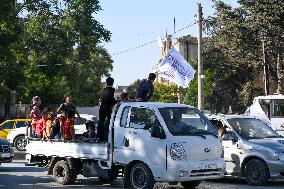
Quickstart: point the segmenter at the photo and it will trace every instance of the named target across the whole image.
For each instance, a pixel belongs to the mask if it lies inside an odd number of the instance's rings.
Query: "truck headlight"
[[[284,152],[275,152],[273,153],[273,157],[274,157],[278,160],[284,160]]]
[[[170,155],[173,160],[186,160],[186,154],[184,149],[182,145],[183,144],[177,143],[173,143],[171,146],[170,151]]]

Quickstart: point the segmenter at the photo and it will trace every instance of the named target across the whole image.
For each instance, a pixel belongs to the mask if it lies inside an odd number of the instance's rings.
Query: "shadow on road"
[[[19,172],[23,173],[24,172],[42,172],[47,171],[47,168],[30,167],[12,167],[4,166],[6,167],[1,167],[1,164],[0,166],[0,172]],[[27,162],[16,162],[19,163],[23,163],[23,164]]]
[[[245,185],[249,187],[249,186],[246,181],[245,179],[237,178],[222,178],[224,179],[212,180],[207,180],[210,182],[220,183],[233,184],[238,185],[245,186]],[[268,185],[267,183],[266,187],[272,187],[270,186],[277,187],[283,186],[284,188],[284,180],[269,180]],[[255,187],[257,187],[256,185]]]

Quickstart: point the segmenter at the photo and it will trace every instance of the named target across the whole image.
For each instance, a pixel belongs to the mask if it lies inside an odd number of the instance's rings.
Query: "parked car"
[[[17,128],[19,128],[25,126],[26,122],[31,122],[31,119],[14,119],[10,120],[7,120],[1,123],[0,126],[0,138],[7,139],[7,136],[10,130]]]
[[[242,115],[210,115],[207,116],[218,132],[220,137],[222,138],[222,143],[224,150],[224,157],[226,164],[226,175],[244,177],[249,185],[266,185],[269,179],[284,179],[284,138],[263,122],[255,118]]]
[[[12,161],[14,154],[11,146],[9,142],[6,140],[0,138],[0,164],[3,163],[7,163],[12,162]]]
[[[24,151],[25,149],[26,144],[25,137],[26,129],[25,127],[21,127],[19,128],[18,128],[10,130],[7,136],[7,140],[18,150],[20,151]],[[74,125],[75,130],[75,134],[79,135],[84,133],[86,130],[85,124],[87,120],[92,120],[96,122],[97,123],[98,121],[96,116],[87,114],[80,114],[81,118],[80,120],[77,116],[76,114],[75,123],[75,127]]]

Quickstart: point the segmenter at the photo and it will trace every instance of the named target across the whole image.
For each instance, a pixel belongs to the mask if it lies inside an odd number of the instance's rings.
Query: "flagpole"
[[[197,33],[198,42],[198,109],[203,112],[204,110],[204,98],[203,83],[204,75],[202,57],[202,10],[201,3],[197,3],[197,9],[198,25],[197,23],[198,29],[197,28],[198,34]]]

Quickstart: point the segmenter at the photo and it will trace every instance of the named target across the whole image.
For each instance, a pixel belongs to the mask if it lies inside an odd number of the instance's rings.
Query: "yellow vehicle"
[[[24,127],[26,124],[26,122],[31,122],[31,119],[14,119],[10,120],[7,120],[0,124],[0,138],[6,139],[9,131],[12,129],[18,128],[20,127]]]

